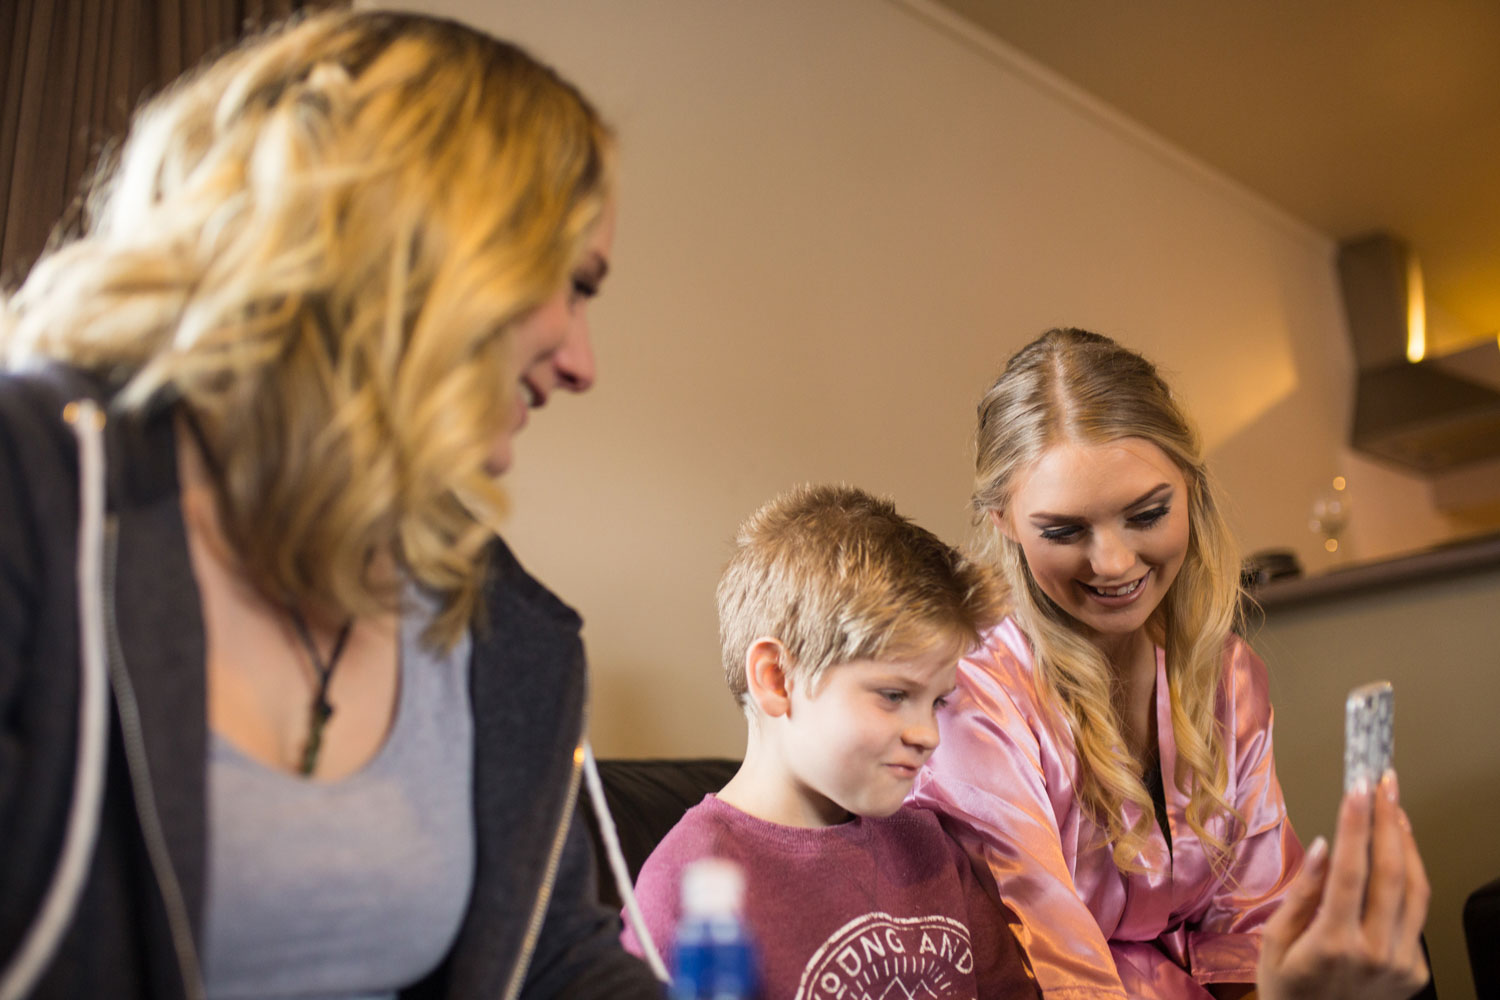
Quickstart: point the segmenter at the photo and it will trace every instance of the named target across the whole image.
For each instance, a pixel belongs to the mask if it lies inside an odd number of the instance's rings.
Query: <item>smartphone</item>
[[[1372,789],[1391,765],[1393,748],[1394,692],[1390,682],[1380,681],[1356,687],[1348,695],[1345,708],[1344,793],[1348,794],[1362,779]]]

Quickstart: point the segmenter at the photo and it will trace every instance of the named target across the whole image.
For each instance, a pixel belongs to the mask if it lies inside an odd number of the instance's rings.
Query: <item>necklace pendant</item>
[[[333,712],[333,707],[328,700],[328,691],[333,672],[341,656],[354,625],[354,618],[347,619],[340,630],[326,663],[320,655],[307,623],[294,604],[288,604],[287,612],[304,646],[317,677],[315,693],[309,708],[308,734],[299,765],[300,775],[310,776],[315,769],[321,746],[324,727]]]
[[[308,733],[299,767],[300,775],[310,776],[315,769],[321,748],[324,727],[333,713],[333,706],[320,697],[310,708]]]

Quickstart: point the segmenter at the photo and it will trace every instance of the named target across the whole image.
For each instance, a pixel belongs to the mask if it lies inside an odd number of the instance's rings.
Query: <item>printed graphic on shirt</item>
[[[804,971],[794,1000],[964,1000],[972,997],[974,958],[968,929],[961,922],[938,915],[903,918],[876,911],[852,920],[837,931],[813,954]]]

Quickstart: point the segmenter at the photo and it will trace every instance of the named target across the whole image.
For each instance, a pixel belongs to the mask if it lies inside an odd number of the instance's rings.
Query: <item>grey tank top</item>
[[[434,601],[409,587],[401,628],[398,706],[384,744],[361,770],[334,782],[311,781],[267,768],[214,733],[210,738],[208,781],[208,872],[203,961],[208,996],[214,1000],[291,997],[348,1000],[388,997],[432,971],[450,949],[464,917],[473,882],[472,723],[468,684],[471,641],[466,636],[448,654],[437,654],[419,640],[434,611]]]

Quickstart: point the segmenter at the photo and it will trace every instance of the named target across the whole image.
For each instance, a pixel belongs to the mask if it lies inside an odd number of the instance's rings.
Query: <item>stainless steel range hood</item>
[[[1420,472],[1433,473],[1500,456],[1500,347],[1493,338],[1473,348],[1436,359],[1425,356],[1425,306],[1416,262],[1407,244],[1384,232],[1345,242],[1339,246],[1338,265],[1345,310],[1358,368],[1351,445],[1358,450]]]

